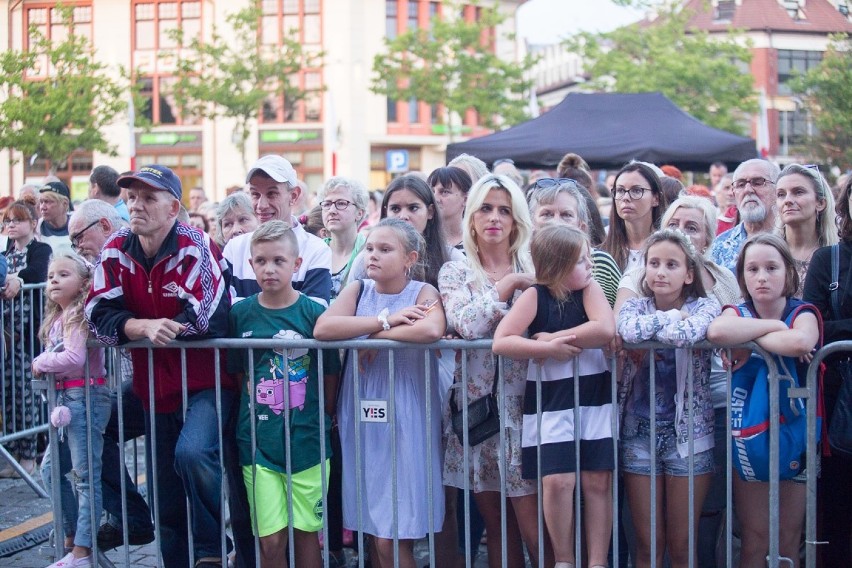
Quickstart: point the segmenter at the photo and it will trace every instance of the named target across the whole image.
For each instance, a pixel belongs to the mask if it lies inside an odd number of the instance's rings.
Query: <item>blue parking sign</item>
[[[406,150],[390,150],[386,152],[386,169],[388,173],[404,173],[409,171],[409,152]]]

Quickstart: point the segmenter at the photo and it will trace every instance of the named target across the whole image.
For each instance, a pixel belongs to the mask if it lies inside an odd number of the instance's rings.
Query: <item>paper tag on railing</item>
[[[387,401],[383,400],[361,400],[361,409],[360,420],[363,422],[381,422],[385,423],[388,421],[387,412]]]

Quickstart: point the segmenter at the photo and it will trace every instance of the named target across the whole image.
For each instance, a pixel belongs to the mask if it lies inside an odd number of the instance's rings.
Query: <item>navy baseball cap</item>
[[[70,191],[67,185],[60,181],[51,181],[39,188],[39,193],[55,193],[67,199],[69,204],[69,210],[73,210],[73,204],[71,201]]]
[[[121,187],[126,188],[130,186],[133,181],[138,181],[154,189],[167,191],[174,196],[177,200],[182,200],[182,190],[181,183],[179,179],[169,167],[153,164],[141,168],[137,171],[130,174],[119,177],[117,184]]]

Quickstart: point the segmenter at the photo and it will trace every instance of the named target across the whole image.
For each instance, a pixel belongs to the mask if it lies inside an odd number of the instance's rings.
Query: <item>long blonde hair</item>
[[[63,337],[67,337],[76,327],[88,332],[88,327],[84,315],[84,302],[89,290],[91,283],[93,268],[82,256],[72,252],[62,252],[54,256],[51,261],[48,270],[59,260],[71,260],[82,282],[81,290],[65,310],[48,295],[45,304],[43,322],[39,332],[39,337],[45,345],[49,344],[50,331],[57,320],[62,320]]]

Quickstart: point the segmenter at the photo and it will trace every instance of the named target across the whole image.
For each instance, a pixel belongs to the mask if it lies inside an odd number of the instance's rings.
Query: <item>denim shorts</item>
[[[630,433],[622,437],[620,444],[621,448],[621,468],[623,472],[647,476],[651,476],[650,431],[650,420],[644,418],[630,417],[636,427],[630,429]],[[677,448],[676,435],[673,421],[658,421],[656,423],[656,460],[655,467],[657,476],[663,474],[671,476],[684,477],[689,476],[689,458],[680,457]],[[707,450],[694,455],[694,475],[713,473],[714,469],[713,455],[712,450]]]

